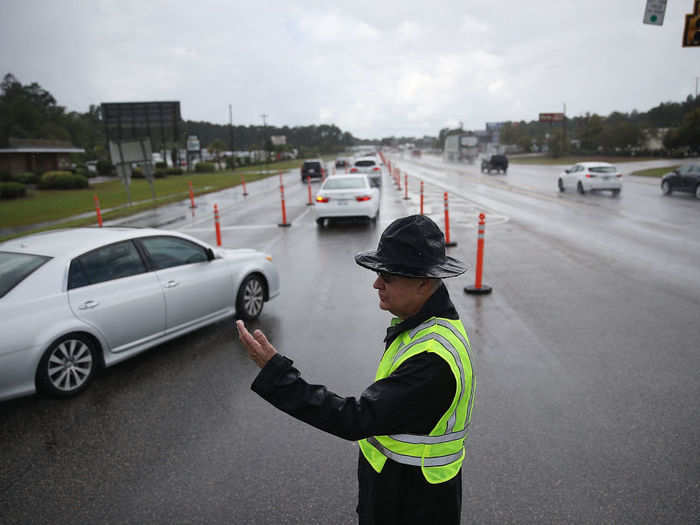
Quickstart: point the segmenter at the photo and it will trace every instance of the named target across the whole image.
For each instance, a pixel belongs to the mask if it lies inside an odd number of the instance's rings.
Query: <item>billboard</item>
[[[125,141],[142,139],[148,137],[155,150],[167,149],[171,145],[178,142],[181,117],[179,101],[165,101],[161,102],[136,102],[114,103],[101,103],[102,118],[105,126],[107,141]]]
[[[539,122],[560,122],[564,120],[564,113],[539,113]]]

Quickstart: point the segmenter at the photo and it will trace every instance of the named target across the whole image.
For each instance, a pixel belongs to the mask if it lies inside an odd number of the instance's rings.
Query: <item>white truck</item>
[[[472,134],[455,134],[446,137],[443,153],[443,160],[450,162],[467,162],[471,164],[475,161],[478,155],[478,137]]]

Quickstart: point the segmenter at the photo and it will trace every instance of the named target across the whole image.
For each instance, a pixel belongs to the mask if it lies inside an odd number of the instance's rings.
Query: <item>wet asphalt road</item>
[[[697,523],[700,512],[700,399],[698,330],[700,323],[700,202],[688,195],[661,196],[657,181],[626,176],[621,197],[556,193],[557,167],[511,166],[508,175],[481,175],[476,167],[447,165],[426,156],[418,161],[396,158],[393,162],[409,175],[409,201],[386,177],[379,224],[346,224],[318,230],[297,171],[284,175],[288,228],[282,228],[277,179],[250,184],[245,199],[238,188],[200,198],[194,212],[184,203],[128,220],[131,225],[159,225],[187,232],[214,244],[211,208],[216,201],[222,212],[222,238],[225,247],[253,247],[269,252],[280,269],[282,291],[253,326],[262,328],[279,350],[293,359],[308,381],[323,384],[342,395],[358,395],[374,376],[389,315],[378,310],[372,274],[353,264],[353,254],[375,247],[381,231],[393,218],[418,211],[418,176],[425,181],[425,211],[443,226],[443,191],[449,191],[452,240],[458,243],[449,253],[472,264],[476,256],[476,214],[487,213],[484,281],[495,289],[489,297],[464,295],[463,286],[473,283],[474,271],[446,283],[471,338],[478,392],[464,475],[463,523]],[[273,409],[249,390],[257,368],[245,356],[229,320],[193,333],[104,371],[85,394],[67,403],[32,397],[0,403],[0,523],[164,523],[343,524],[355,522],[357,446],[304,425]]]

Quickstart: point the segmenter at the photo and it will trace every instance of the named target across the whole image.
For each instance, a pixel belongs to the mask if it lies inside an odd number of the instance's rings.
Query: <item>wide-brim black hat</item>
[[[356,263],[371,270],[407,277],[424,278],[446,278],[458,276],[467,271],[468,265],[445,254],[445,237],[435,222],[423,215],[414,215],[398,219],[391,223],[382,234],[377,249],[359,253],[355,257]]]

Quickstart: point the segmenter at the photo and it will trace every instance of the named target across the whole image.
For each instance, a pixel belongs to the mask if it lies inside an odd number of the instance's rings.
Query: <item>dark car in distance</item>
[[[507,173],[508,165],[508,160],[506,156],[501,154],[497,154],[495,155],[491,155],[483,159],[481,165],[481,171],[482,173],[486,172],[489,173],[493,170],[498,172]]]
[[[689,164],[684,165],[673,171],[664,175],[661,180],[661,188],[663,195],[671,195],[672,192],[676,191],[694,194],[700,200],[700,164]]]
[[[322,179],[324,175],[325,168],[323,167],[323,163],[321,159],[310,159],[304,161],[301,167],[301,182],[306,182],[308,177],[312,179],[317,178]]]

